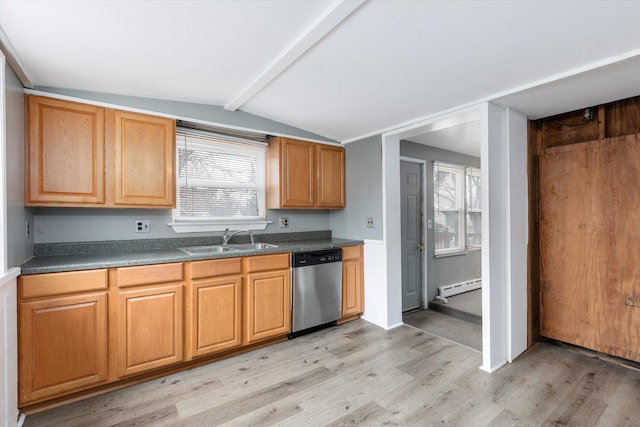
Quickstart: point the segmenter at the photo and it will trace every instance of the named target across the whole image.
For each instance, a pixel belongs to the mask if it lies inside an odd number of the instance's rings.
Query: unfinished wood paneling
[[[545,140],[545,147],[552,147],[562,145],[567,145],[599,139],[599,128],[596,120],[585,121],[583,115],[585,110],[580,110],[552,117],[543,121],[545,132],[544,138]],[[592,114],[597,117],[596,109],[592,109]]]
[[[592,119],[585,121],[584,116],[584,109],[573,111],[529,122],[529,189],[530,193],[529,202],[530,211],[529,216],[530,223],[529,228],[529,293],[530,297],[529,316],[529,341],[530,345],[538,340],[540,329],[539,325],[540,277],[539,235],[537,225],[538,206],[541,195],[538,186],[538,178],[540,174],[538,167],[539,159],[545,149],[552,147],[569,146],[599,139],[610,138],[633,134],[640,132],[640,96],[600,105],[588,107],[592,110]]]
[[[608,104],[605,109],[605,137],[613,137],[637,133],[640,129],[640,98],[636,97],[618,101]]]
[[[528,262],[528,281],[527,285],[529,298],[528,303],[528,348],[539,340],[540,332],[540,314],[539,297],[540,293],[539,284],[539,267],[540,263],[538,237],[538,201],[539,173],[538,162],[542,133],[537,131],[537,123],[529,121],[528,134],[529,132],[528,145],[528,181],[529,203],[529,239]]]
[[[547,149],[540,160],[540,285],[541,335],[640,362],[640,267],[636,260],[640,244],[640,213],[637,208],[640,204],[640,194],[637,190],[640,174],[640,142],[637,134]]]

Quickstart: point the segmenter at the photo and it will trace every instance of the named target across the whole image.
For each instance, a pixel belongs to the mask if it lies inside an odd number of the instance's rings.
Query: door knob
[[[418,244],[417,246],[417,250],[420,251],[424,251],[424,245],[422,244]]]

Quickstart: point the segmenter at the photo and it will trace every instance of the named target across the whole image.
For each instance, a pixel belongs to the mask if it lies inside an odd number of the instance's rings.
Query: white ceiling
[[[532,117],[541,117],[640,94],[640,33],[637,22],[640,11],[640,1],[626,0],[304,0],[0,0],[0,25],[33,85],[219,105],[238,109],[346,142],[351,141],[482,101],[511,106]],[[460,140],[475,127],[458,124],[456,128],[431,137],[446,148],[467,152],[450,144]]]

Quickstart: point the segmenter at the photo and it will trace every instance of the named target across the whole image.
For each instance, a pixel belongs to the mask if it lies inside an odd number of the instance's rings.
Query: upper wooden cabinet
[[[27,170],[26,205],[66,204],[101,204],[105,203],[104,178],[104,108],[65,101],[28,95],[25,104],[28,114],[26,162]]]
[[[167,208],[175,206],[175,120],[103,108],[79,103],[36,96],[26,95],[26,116],[28,120],[26,140],[26,190],[25,205],[32,206],[125,207],[150,207]]]
[[[267,154],[267,208],[271,209],[288,208],[335,208],[339,209],[345,207],[344,172],[344,148],[323,144],[319,144],[282,137],[270,138]]]
[[[175,203],[175,176],[174,172],[175,156],[175,120],[121,111],[112,111],[113,115],[115,155],[115,197],[114,204],[119,205],[138,205],[160,207],[173,207]]]
[[[316,144],[316,160],[317,176],[316,199],[316,206],[323,208],[336,208],[340,209],[345,207],[345,169],[344,148],[322,144]]]
[[[313,143],[286,138],[278,137],[270,140],[267,152],[267,208],[273,209],[282,208],[313,208],[315,200],[315,175],[314,148]]]

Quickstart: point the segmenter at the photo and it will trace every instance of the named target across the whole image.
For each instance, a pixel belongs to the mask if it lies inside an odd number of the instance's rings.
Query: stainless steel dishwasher
[[[331,325],[335,325],[337,320],[341,317],[342,297],[342,248],[296,253],[292,253],[292,333],[288,336],[292,338]]]

